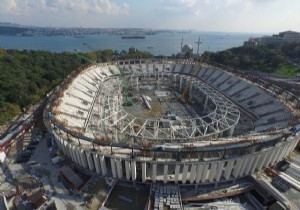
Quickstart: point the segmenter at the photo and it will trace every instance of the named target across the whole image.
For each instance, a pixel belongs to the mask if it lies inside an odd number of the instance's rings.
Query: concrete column
[[[166,184],[168,180],[168,164],[165,164],[164,167],[164,175],[163,180],[164,184]]]
[[[77,160],[79,165],[82,166],[83,166],[81,158],[80,148],[74,145],[73,147],[76,153]]]
[[[236,163],[233,169],[232,175],[236,178],[238,177],[240,170],[244,161],[244,157],[240,157],[242,158],[237,159]]]
[[[201,178],[201,182],[204,183],[207,179],[207,174],[209,166],[209,163],[205,164],[204,167],[203,172]]]
[[[258,162],[259,164],[259,160],[262,155],[263,154],[256,154],[255,157],[255,159],[252,165],[250,170],[250,174],[254,173],[256,168],[257,168]]]
[[[67,143],[67,149],[69,150],[70,158],[71,158],[73,162],[77,162],[75,160],[74,153],[71,147],[71,144],[69,143]]]
[[[77,157],[77,152],[74,148],[72,144],[69,144],[69,149],[70,147],[71,154],[73,154],[73,159],[74,157],[73,161],[78,164],[79,164]]]
[[[88,151],[86,151],[86,156],[88,164],[89,170],[93,171],[95,167],[94,164],[91,153]]]
[[[142,182],[146,182],[146,162],[142,162]]]
[[[116,166],[114,165],[116,165],[115,161],[116,163],[115,158],[111,157],[110,160],[111,164],[111,168],[112,174],[114,178],[117,178],[116,170]]]
[[[248,164],[248,162],[250,158],[249,156],[245,156],[244,158],[244,162],[242,164],[242,168],[241,166],[240,173],[238,175],[239,177],[243,176],[245,169]]]
[[[136,89],[138,92],[139,88],[139,78],[137,76],[136,81]]]
[[[267,159],[266,157],[266,162],[265,162],[263,167],[265,167],[265,168],[269,166],[270,163],[273,159],[275,155],[276,149],[278,148],[271,148],[273,149],[269,152],[270,156],[269,155]]]
[[[280,145],[277,149],[276,147],[276,151],[272,161],[271,160],[270,166],[273,166],[277,161],[280,155],[281,148]]]
[[[292,146],[292,142],[288,142],[287,144],[288,144],[287,148],[283,156],[283,159],[287,157],[290,152],[291,146]]]
[[[262,168],[264,163],[267,156],[267,151],[264,151],[262,155],[259,160],[257,167],[257,171],[260,171]]]
[[[130,163],[127,159],[125,162],[126,177],[127,180],[130,180],[131,176],[131,172],[130,167],[131,169],[130,164]]]
[[[290,142],[290,145],[286,154],[285,155],[286,158],[292,150],[293,150],[296,145],[294,144],[298,141],[294,141],[294,140]]]
[[[286,142],[285,144],[282,148],[281,154],[278,160],[279,163],[282,159],[283,159],[286,152],[288,148],[288,144]]]
[[[203,165],[199,164],[198,164],[197,168],[196,183],[198,184],[200,182],[203,171],[202,168],[203,170]]]
[[[195,180],[197,173],[196,174],[197,168],[197,164],[193,164],[191,168],[190,175],[189,179],[190,183],[193,183]]]
[[[71,157],[67,146],[67,142],[65,140],[63,143],[63,149],[65,152],[63,153],[69,157]]]
[[[86,157],[85,150],[83,149],[81,149],[80,153],[81,157],[81,161],[84,168],[87,168],[88,166]]]
[[[120,159],[116,159],[116,169],[118,178],[121,179],[123,175],[122,166],[122,160]]]
[[[187,176],[189,165],[184,164],[183,171],[182,179],[182,183],[185,184],[186,182]]]
[[[131,161],[131,168],[132,180],[135,181],[136,179],[137,174],[136,173],[136,161]]]
[[[223,171],[223,166],[224,168],[225,161],[221,161],[219,162],[218,163],[217,170],[215,178],[217,182],[220,181],[221,176]]]
[[[92,152],[94,161],[97,174],[100,174],[101,171],[100,164],[99,160],[98,155],[97,153],[93,153]]]
[[[175,179],[174,180],[177,185],[178,182],[180,169],[180,165],[178,164],[176,164],[175,169]]]
[[[61,141],[62,141],[61,137],[57,136],[59,137],[55,139],[57,139],[56,143],[57,142],[58,147],[60,150],[61,151],[64,153],[64,151],[62,147]]]
[[[248,175],[251,168],[255,159],[255,156],[251,156],[249,160],[247,165],[246,166],[244,173],[246,175]]]
[[[107,169],[105,161],[105,159],[104,155],[102,155],[99,157],[100,161],[101,168],[102,174],[103,176],[107,174]]]
[[[152,182],[155,183],[156,182],[157,168],[157,164],[156,163],[152,163]]]
[[[229,179],[232,172],[233,167],[235,162],[235,160],[229,160],[227,163],[227,165],[225,169],[224,178],[226,180],[228,180]]]
[[[217,163],[216,162],[212,162],[214,163],[211,163],[211,168],[210,169],[209,176],[208,179],[209,177],[209,182],[213,182],[214,180],[214,178],[216,174]]]

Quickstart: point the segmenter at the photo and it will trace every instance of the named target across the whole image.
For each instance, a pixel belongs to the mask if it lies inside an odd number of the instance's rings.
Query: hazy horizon
[[[193,30],[201,32],[213,32],[275,34],[279,32],[289,30],[300,31],[300,1],[296,0],[230,0],[218,1],[220,0],[144,0],[142,1],[134,0],[34,0],[0,0],[1,5],[0,10],[0,21],[15,23],[23,25],[41,27],[72,27],[95,28],[145,28],[179,30]]]

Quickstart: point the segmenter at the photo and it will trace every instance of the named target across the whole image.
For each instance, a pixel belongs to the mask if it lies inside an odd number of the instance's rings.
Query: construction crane
[[[192,100],[191,95],[187,101],[185,98],[185,97],[190,87],[194,77],[195,77],[198,72],[199,71],[204,58],[204,56],[201,56],[199,63],[196,66],[196,70],[192,73],[190,78],[189,79],[189,80],[186,85],[180,97],[179,98],[180,102],[185,103],[192,103]]]
[[[199,54],[199,47],[202,42],[200,41],[200,37],[199,35],[199,40],[196,42],[197,46],[197,57]]]
[[[127,106],[131,106],[133,105],[133,101],[132,100],[129,96],[129,90],[128,92],[129,87],[124,68],[120,69],[120,78],[122,82],[123,90],[123,95],[125,100],[123,104],[123,105]]]
[[[83,43],[83,45],[87,46],[86,47],[92,51],[94,51],[96,54],[96,62],[99,63],[100,61],[100,57],[98,51],[97,53],[97,49],[96,51],[92,46],[87,43]]]

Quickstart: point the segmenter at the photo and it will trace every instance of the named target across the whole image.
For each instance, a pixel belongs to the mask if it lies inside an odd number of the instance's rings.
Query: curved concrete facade
[[[88,169],[102,175],[109,175],[117,179],[128,179],[126,180],[145,182],[150,181],[155,182],[160,181],[165,183],[170,182],[180,183],[184,184],[214,183],[222,181],[233,180],[262,170],[268,167],[272,167],[287,156],[296,146],[299,140],[299,135],[289,137],[285,140],[280,141],[275,145],[247,155],[241,155],[234,157],[221,158],[217,160],[210,160],[182,159],[179,161],[175,159],[166,159],[158,158],[155,160],[143,157],[130,157],[130,151],[128,155],[115,153],[109,154],[99,151],[102,150],[106,152],[111,149],[103,147],[93,150],[88,145],[80,146],[74,142],[70,142],[57,132],[53,132],[56,141],[61,151],[69,151],[64,154],[83,168]]]

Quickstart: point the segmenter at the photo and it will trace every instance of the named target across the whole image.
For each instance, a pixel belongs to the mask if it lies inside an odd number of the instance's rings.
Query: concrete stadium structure
[[[294,108],[300,105],[298,98],[287,92],[283,91],[279,88],[259,80],[211,65],[169,60],[142,60],[121,61],[90,66],[72,75],[52,93],[44,115],[44,121],[49,130],[53,135],[60,150],[73,161],[81,167],[100,174],[133,181],[193,184],[219,183],[225,181],[233,181],[273,166],[285,158],[296,146],[300,137],[298,133],[290,131],[291,123],[295,118],[293,114]],[[124,106],[124,88],[127,84],[133,98],[138,98],[133,106]],[[151,105],[153,110],[146,110],[138,99],[143,94],[152,95]],[[194,102],[191,104],[182,104],[178,100],[182,92],[189,82],[190,84],[187,96]],[[125,79],[119,75],[126,74]]]

